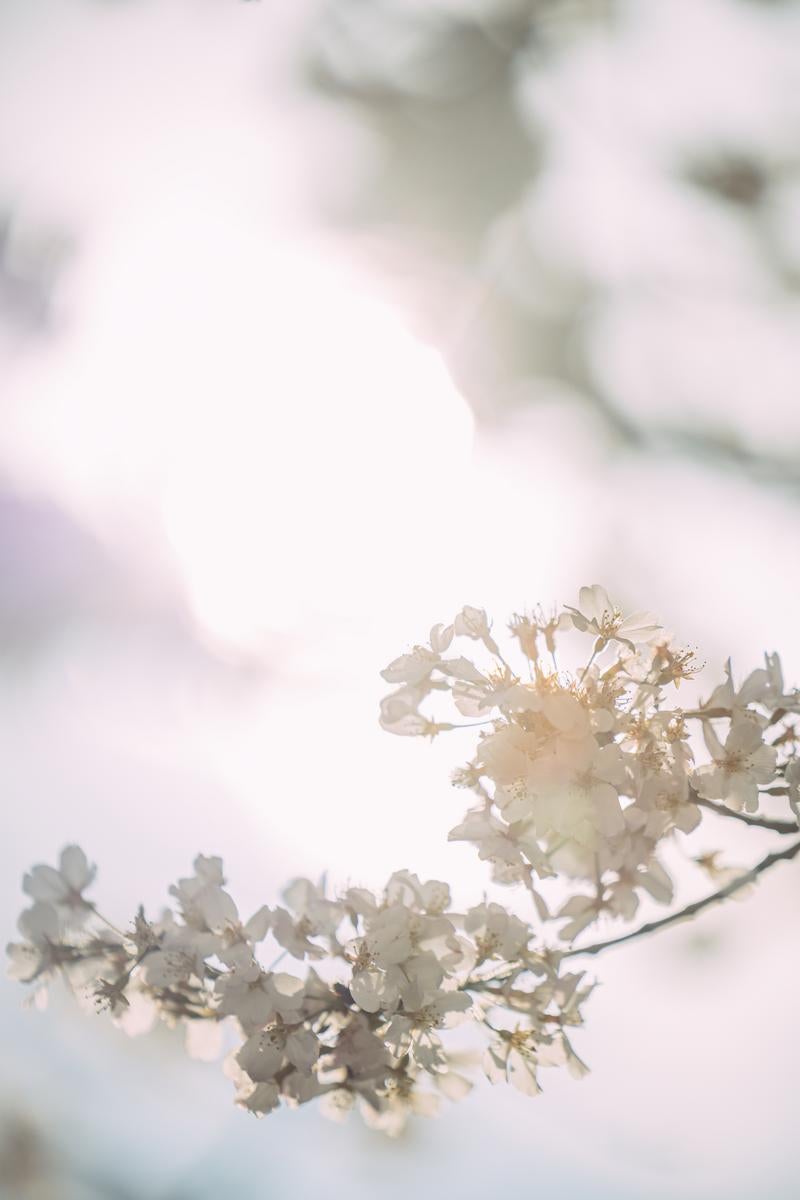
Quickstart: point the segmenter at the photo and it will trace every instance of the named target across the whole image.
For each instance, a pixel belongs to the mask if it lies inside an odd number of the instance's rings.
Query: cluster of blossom
[[[485,1038],[484,1069],[491,1081],[506,1080],[528,1095],[539,1092],[538,1069],[563,1064],[577,1077],[586,1071],[567,1037],[567,1030],[582,1023],[581,1004],[591,990],[582,973],[561,971],[562,954],[531,949],[532,928],[497,903],[483,903],[463,913],[450,912],[450,888],[439,881],[422,882],[407,870],[394,873],[381,896],[353,887],[334,900],[308,879],[295,879],[282,893],[285,906],[263,907],[243,922],[225,885],[220,858],[198,856],[193,875],[170,888],[178,907],[149,922],[141,908],[127,933],[110,924],[84,894],[96,874],[78,846],[65,848],[58,868],[38,864],[22,881],[33,903],[18,920],[25,941],[8,946],[11,974],[43,994],[49,979],[60,973],[83,1002],[105,1011],[129,1034],[145,1032],[157,1019],[184,1026],[189,1053],[208,1058],[221,1054],[226,1041],[232,1046],[224,1064],[241,1107],[261,1116],[284,1102],[293,1106],[321,1096],[325,1113],[339,1119],[356,1105],[369,1125],[395,1135],[411,1113],[433,1114],[442,1096],[458,1100],[473,1086],[462,1071],[473,1060],[470,1051],[447,1043],[449,1030],[464,1022],[479,1026]],[[262,965],[255,949],[270,935],[278,953],[309,964],[301,976]]]
[[[586,1071],[568,1039],[592,986],[566,962],[680,920],[745,889],[765,868],[800,856],[800,838],[745,871],[719,865],[716,852],[698,857],[719,889],[679,911],[606,941],[555,949],[544,936],[552,918],[562,941],[570,942],[603,916],[631,921],[644,893],[662,904],[672,900],[673,882],[659,854],[668,839],[693,832],[708,811],[781,834],[797,833],[800,822],[800,761],[793,718],[800,710],[800,694],[785,688],[777,654],[736,687],[731,670],[706,700],[682,709],[667,699],[696,670],[691,652],[676,647],[648,613],[625,617],[600,586],[581,589],[577,607],[513,617],[511,646],[503,655],[483,611],[466,607],[449,626],[434,625],[428,642],[395,659],[381,674],[395,689],[381,703],[381,723],[392,733],[432,737],[463,725],[480,727],[475,754],[453,782],[474,792],[477,801],[449,837],[473,843],[500,884],[523,883],[535,901],[539,930],[493,901],[455,913],[447,884],[398,871],[380,895],[353,886],[334,898],[307,879],[296,879],[282,892],[283,906],[261,908],[244,922],[225,886],[220,858],[198,856],[192,874],[169,889],[178,904],[151,922],[141,908],[126,932],[111,924],[84,895],[95,874],[78,846],[64,849],[58,868],[36,865],[22,883],[32,903],[18,920],[24,941],[10,945],[11,974],[43,995],[47,980],[59,973],[75,992],[131,1033],[144,1032],[157,1019],[184,1027],[188,1050],[201,1058],[223,1053],[239,1106],[259,1114],[319,1097],[327,1114],[340,1118],[356,1105],[369,1124],[395,1135],[412,1112],[432,1113],[442,1096],[457,1100],[472,1087],[464,1072],[476,1055],[455,1026],[476,1025],[484,1039],[483,1068],[490,1081],[506,1080],[528,1095],[539,1092],[539,1068],[564,1064],[577,1077]],[[449,651],[456,637],[482,646],[483,664]],[[763,795],[787,806],[786,820],[759,813]],[[452,713],[420,712],[439,700],[468,720],[441,720]],[[286,955],[307,967],[298,975],[274,969]],[[269,937],[274,943],[271,966],[261,963],[256,949]],[[553,887],[562,898],[551,918]]]
[[[502,655],[484,611],[466,606],[450,625],[434,625],[427,645],[418,645],[392,662],[381,675],[396,688],[381,703],[381,725],[391,733],[432,737],[457,727],[454,722],[420,712],[422,704],[447,694],[460,715],[481,727],[473,759],[453,776],[454,784],[471,790],[478,799],[449,837],[470,842],[491,865],[496,882],[524,884],[531,892],[542,920],[551,917],[541,880],[560,877],[562,901],[554,917],[564,920],[559,936],[570,941],[603,916],[634,918],[643,892],[662,904],[673,899],[673,882],[658,853],[665,840],[696,829],[705,809],[721,807],[733,813],[758,813],[762,792],[786,796],[796,817],[800,812],[800,762],[791,717],[800,711],[800,693],[785,690],[779,658],[774,653],[737,688],[728,662],[725,681],[703,702],[683,710],[668,698],[697,669],[692,652],[675,646],[649,613],[624,616],[601,586],[582,587],[577,607],[514,617],[509,626],[516,650]],[[484,665],[450,650],[457,637],[482,645]],[[516,656],[521,662],[516,670],[507,660]],[[563,903],[564,884],[571,894]]]

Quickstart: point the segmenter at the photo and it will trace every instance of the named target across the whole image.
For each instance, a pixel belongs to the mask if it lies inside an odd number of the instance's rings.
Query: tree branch
[[[565,952],[564,957],[598,954],[605,949],[635,939],[691,917],[716,903],[720,902],[756,880],[759,875],[778,862],[791,860],[800,853],[800,839],[783,850],[768,854],[750,870],[737,877],[720,890],[688,905],[684,908],[656,921],[648,923],[636,930],[616,938],[582,947],[573,948]]]
[[[798,825],[796,821],[786,821],[749,815],[745,813],[738,812],[723,805],[701,798],[695,793],[692,798],[694,803],[721,816],[735,819],[749,826],[787,835],[797,833]]]

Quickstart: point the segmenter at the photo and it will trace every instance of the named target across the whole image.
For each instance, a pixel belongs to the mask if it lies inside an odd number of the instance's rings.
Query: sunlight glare
[[[257,298],[264,333],[245,362],[236,363],[231,382],[218,402],[200,403],[170,473],[163,509],[168,536],[186,579],[195,616],[211,635],[240,644],[254,644],[260,635],[293,628],[320,609],[342,613],[360,609],[374,579],[392,568],[402,547],[417,538],[423,561],[430,536],[426,514],[440,506],[455,474],[468,468],[473,434],[473,416],[449,378],[438,354],[412,338],[395,313],[316,265],[289,255],[272,269],[269,295]],[[233,361],[242,345],[226,347],[216,333],[214,354]]]

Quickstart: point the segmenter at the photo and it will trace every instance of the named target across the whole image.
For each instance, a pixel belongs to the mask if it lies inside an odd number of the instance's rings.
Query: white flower
[[[320,1112],[328,1119],[338,1123],[345,1121],[353,1109],[355,1102],[355,1096],[352,1091],[344,1087],[338,1087],[328,1092],[322,1097],[320,1105]]]
[[[478,682],[459,679],[452,686],[452,695],[455,706],[462,715],[474,718],[484,716],[493,708],[500,709],[504,714],[540,711],[542,707],[542,701],[533,685],[522,683],[507,671],[502,675]]]
[[[311,1031],[303,1028],[292,1029],[279,1024],[274,1024],[248,1037],[236,1054],[236,1060],[253,1082],[266,1082],[273,1078],[287,1059],[297,1070],[309,1072],[319,1057],[320,1042]]]
[[[471,606],[465,606],[454,620],[454,630],[456,635],[469,637],[474,640],[481,640],[492,655],[497,655],[499,651],[496,642],[491,638],[489,622],[485,611]]]
[[[462,1019],[473,1004],[470,997],[462,992],[437,991],[433,993],[423,1007],[417,1010],[404,1009],[403,1013],[394,1015],[382,1031],[383,1039],[396,1058],[400,1058],[407,1053],[411,1054],[416,1064],[426,1071],[433,1073],[446,1070],[447,1060],[442,1041],[435,1030],[452,1027]]]
[[[693,773],[692,782],[699,795],[708,800],[724,800],[736,811],[756,812],[759,799],[758,787],[771,782],[775,775],[777,752],[775,748],[764,745],[760,725],[746,717],[734,718],[723,749],[709,722],[704,722],[704,735],[714,763],[699,766]]]
[[[444,966],[433,952],[427,951],[410,957],[402,966],[403,976],[400,985],[400,996],[405,1011],[418,1011],[435,999],[446,973]]]
[[[286,1100],[290,1107],[295,1107],[319,1096],[323,1089],[315,1073],[297,1069],[288,1072],[281,1082],[281,1095]]]
[[[181,880],[170,888],[170,893],[178,899],[184,919],[187,925],[200,930],[208,930],[219,933],[229,927],[237,925],[239,920],[237,908],[232,898],[222,887],[225,882],[221,857],[198,855],[194,862],[195,875]]]
[[[510,632],[518,639],[522,652],[533,662],[537,662],[539,658],[538,640],[540,636],[544,639],[546,649],[552,656],[556,652],[556,633],[572,629],[572,620],[568,614],[553,612],[548,618],[539,607],[532,616],[514,615],[509,626]]]
[[[374,962],[382,969],[401,963],[411,955],[413,948],[411,937],[411,913],[403,904],[393,904],[379,911],[368,921],[366,943],[369,952]]]
[[[748,707],[753,704],[760,704],[772,711],[781,708],[796,712],[800,701],[797,691],[786,693],[779,654],[765,653],[765,668],[757,668],[748,675],[738,690],[734,685],[730,658],[725,663],[726,680],[714,690],[703,708],[720,708],[729,710],[734,717],[748,712],[750,719],[758,719],[762,724],[766,723],[765,719]]]
[[[382,1090],[362,1099],[360,1107],[362,1118],[367,1126],[390,1137],[398,1137],[404,1130],[412,1114],[429,1117],[435,1116],[439,1108],[439,1095],[418,1088],[414,1080],[406,1076],[389,1078]]]
[[[524,860],[520,847],[512,835],[509,827],[497,817],[482,810],[468,813],[463,822],[449,831],[448,840],[466,840],[477,846],[480,859],[496,863],[502,863],[512,867],[522,866]]]
[[[484,1056],[483,1065],[488,1079],[493,1083],[504,1081],[511,1083],[516,1089],[529,1096],[539,1095],[541,1091],[537,1077],[537,1070],[539,1059],[536,1045],[531,1031],[518,1028],[514,1031],[501,1031],[497,1039],[490,1044]]]
[[[286,910],[279,906],[273,912],[273,935],[278,944],[288,951],[293,957],[301,960],[305,957],[320,959],[325,957],[326,952],[324,948],[313,943],[309,939],[308,934],[312,932],[305,920],[296,920]]]
[[[403,977],[401,971],[397,968],[382,970],[372,965],[369,959],[362,965],[359,956],[349,987],[354,1001],[365,1013],[376,1013],[380,1011],[392,1011],[400,1001],[400,988]]]
[[[800,824],[800,760],[795,759],[788,763],[785,770],[785,781],[789,790],[789,801],[792,811]]]
[[[556,915],[559,919],[565,917],[572,918],[559,930],[559,937],[566,941],[571,941],[597,919],[604,906],[603,901],[595,896],[577,895],[572,897],[564,904]]]
[[[239,1105],[257,1114],[323,1097],[338,1114],[357,1102],[369,1124],[395,1135],[412,1112],[433,1113],[441,1095],[459,1099],[470,1085],[454,1068],[468,1057],[446,1033],[464,1019],[491,1041],[483,1063],[491,1079],[504,1079],[528,1095],[539,1092],[539,1068],[564,1066],[578,1078],[587,1071],[564,1032],[583,1023],[581,1006],[591,991],[581,972],[558,974],[570,950],[535,942],[532,927],[487,897],[464,912],[453,912],[449,885],[400,869],[377,894],[355,886],[335,900],[307,878],[291,880],[274,915],[265,904],[244,924],[225,885],[221,858],[197,856],[193,875],[172,887],[181,911],[149,922],[141,908],[126,934],[118,933],[82,895],[95,873],[78,847],[67,847],[57,868],[36,866],[24,879],[33,903],[18,921],[23,941],[9,947],[10,974],[34,986],[49,973],[65,974],[77,996],[99,999],[131,1033],[157,1018],[184,1028],[188,1051],[210,1058],[231,1034],[243,1040],[226,1062]],[[395,660],[383,673],[396,690],[381,703],[381,722],[394,733],[431,735],[452,728],[419,712],[425,697],[440,698],[478,719],[466,765],[453,780],[475,792],[472,809],[449,836],[472,842],[500,884],[523,884],[543,923],[551,919],[544,897],[556,900],[561,939],[573,940],[601,915],[632,922],[644,893],[660,904],[672,900],[673,883],[659,856],[665,839],[696,828],[703,813],[698,798],[718,799],[753,812],[764,784],[777,777],[800,824],[800,769],[793,726],[775,729],[785,713],[800,708],[796,693],[786,691],[776,654],[735,689],[728,664],[726,681],[700,710],[672,710],[664,689],[688,673],[687,660],[645,615],[624,618],[601,587],[583,588],[573,616],[518,618],[512,628],[527,658],[528,682],[521,682],[498,652],[485,611],[466,606],[450,626],[434,625],[428,643]],[[323,964],[300,978],[262,968],[254,949],[271,928],[283,949]],[[793,846],[750,867],[718,866],[716,851],[696,859],[719,886],[751,882],[769,863],[795,855]],[[592,661],[572,672],[570,652],[555,658],[555,633],[567,625],[594,635]],[[457,634],[481,642],[497,659],[484,674],[466,657],[444,658]],[[712,761],[692,771],[694,720],[703,732]],[[634,931],[641,934],[685,916],[689,908]],[[722,719],[730,722],[724,746],[715,730]]]
[[[461,954],[452,942],[455,932],[452,922],[437,914],[416,913],[401,902],[396,901],[367,915],[365,936],[351,939],[344,950],[354,969],[349,989],[357,1004],[366,1012],[392,1012],[401,1002],[406,1010],[417,1010],[435,995],[446,973],[443,957],[460,961]],[[387,895],[401,896],[409,891],[417,899],[416,885],[409,873],[399,873],[387,889]],[[448,898],[441,894],[441,886],[435,882],[428,894],[438,905]]]
[[[279,1107],[280,1099],[280,1092],[277,1084],[271,1081],[269,1082],[259,1083],[237,1094],[236,1101],[237,1105],[259,1117],[265,1115]]]
[[[690,799],[688,778],[680,767],[676,766],[670,771],[659,771],[646,777],[642,785],[635,807],[651,813],[655,819],[646,829],[655,833],[657,838],[670,828],[675,828],[686,834],[690,833],[699,825],[701,818],[700,807]]]
[[[158,948],[149,952],[143,963],[143,973],[148,984],[153,987],[174,989],[192,981],[198,982],[203,979],[205,959],[217,953],[220,948],[219,940],[214,934],[175,924],[168,927],[161,937]]]
[[[419,712],[419,706],[428,694],[429,688],[416,685],[406,685],[380,701],[380,724],[386,731],[402,736],[428,736],[432,731],[432,722]]]
[[[571,739],[584,740],[590,733],[590,717],[588,711],[574,694],[563,690],[547,692],[542,699],[542,710],[549,723],[561,734]]]
[[[772,710],[781,708],[796,712],[800,707],[800,694],[796,688],[789,692],[785,690],[782,667],[778,653],[765,653],[765,665],[764,672],[766,679],[761,691],[760,702]]]
[[[566,607],[576,628],[583,632],[593,632],[600,642],[598,649],[602,649],[608,642],[615,640],[634,648],[637,644],[648,641],[661,627],[653,615],[645,612],[636,613],[626,617],[610,599],[604,588],[596,584],[580,588],[578,608]]]
[[[389,1063],[389,1054],[384,1042],[371,1029],[368,1017],[357,1011],[349,1014],[330,1055],[333,1068],[346,1068],[349,1077],[373,1077],[380,1073]]]
[[[622,870],[619,877],[608,885],[603,907],[610,914],[630,921],[635,915],[639,906],[638,888],[644,890],[658,903],[666,904],[672,900],[674,891],[672,880],[662,865],[655,859],[645,866],[638,865]]]
[[[477,965],[490,957],[514,961],[526,948],[531,936],[530,927],[496,903],[486,903],[467,910],[464,922],[465,931],[474,939],[477,953]]]
[[[491,685],[485,675],[479,671],[471,661],[462,656],[451,659],[442,659],[438,667],[442,674],[453,678],[461,682],[475,685],[489,689]]]
[[[450,905],[451,899],[449,885],[436,879],[422,883],[417,875],[407,870],[393,872],[386,889],[386,899],[389,904],[398,903],[409,906],[413,905],[430,915],[442,914]]]
[[[279,1107],[280,1101],[280,1086],[266,1069],[260,1070],[256,1062],[257,1052],[250,1053],[249,1063],[254,1072],[259,1077],[256,1083],[250,1075],[240,1064],[239,1058],[248,1042],[238,1052],[230,1055],[226,1060],[224,1066],[225,1073],[234,1082],[236,1089],[235,1101],[236,1105],[260,1117]]]
[[[306,956],[320,958],[325,956],[326,950],[308,939],[322,935],[333,936],[344,914],[343,906],[325,898],[323,889],[306,878],[296,878],[286,887],[282,894],[293,914],[280,907],[276,908],[273,915],[273,933],[276,940],[296,958],[301,959]]]
[[[444,626],[441,622],[432,627],[430,634],[430,645],[433,652],[440,654],[445,652],[449,647],[452,642],[454,635],[454,625]]]
[[[423,646],[416,646],[408,653],[400,656],[394,660],[384,669],[380,673],[383,679],[390,683],[417,685],[429,679],[431,673],[441,661],[439,653]]]
[[[531,785],[534,790],[533,813],[537,831],[542,836],[555,835],[574,839],[590,848],[596,848],[600,839],[610,838],[625,831],[625,822],[618,789],[624,787],[627,777],[625,761],[618,746],[612,743],[601,747],[595,743],[588,761],[576,771],[568,782],[550,784],[545,773],[541,784],[535,775]]]
[[[343,915],[343,909],[340,904],[326,898],[322,885],[317,885],[305,878],[296,878],[283,890],[282,895],[290,909],[299,919],[308,921],[315,934],[334,935]]]
[[[218,978],[216,988],[220,1001],[219,1010],[221,1014],[236,1016],[246,1031],[263,1028],[278,1018],[290,1022],[298,1017],[304,1001],[304,986],[302,981],[288,974],[264,972],[255,962],[248,967],[236,968]]]
[[[58,945],[62,932],[62,924],[55,906],[38,899],[31,908],[23,911],[18,920],[18,928],[26,940],[24,943],[10,943],[6,949],[10,962],[7,972],[11,978],[27,983],[50,973],[59,963]]]
[[[54,905],[67,913],[71,924],[82,924],[91,915],[94,906],[83,898],[82,892],[95,878],[96,868],[89,865],[85,855],[81,848],[75,845],[69,845],[61,853],[58,869],[42,864],[33,867],[23,880],[23,889],[33,900]]]

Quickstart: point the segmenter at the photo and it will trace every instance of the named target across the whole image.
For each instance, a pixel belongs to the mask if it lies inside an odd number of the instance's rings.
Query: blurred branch
[[[39,231],[35,233],[21,231],[16,220],[7,212],[0,214],[0,316],[22,329],[35,332],[46,332],[52,325],[52,295],[54,283],[68,251],[68,242],[64,237]]]
[[[59,1200],[73,1184],[80,1185],[82,1195],[95,1197],[99,1200],[139,1200],[138,1194],[105,1173],[85,1168],[76,1162],[66,1158],[52,1147],[42,1128],[20,1112],[6,1111],[0,1124],[0,1196],[12,1197],[16,1200]]]
[[[572,276],[568,264],[537,259],[522,213],[546,166],[553,131],[521,99],[526,77],[549,68],[600,27],[613,37],[622,29],[625,12],[609,0],[521,0],[516,4],[481,5],[480,14],[438,5],[412,9],[394,0],[376,0],[368,9],[352,0],[329,0],[313,32],[307,71],[315,88],[342,102],[366,124],[378,142],[375,163],[352,197],[348,220],[397,249],[402,262],[390,281],[404,290],[400,299],[423,323],[422,335],[441,348],[455,381],[478,413],[493,414],[508,395],[531,394],[548,381],[560,382],[604,425],[612,446],[642,454],[686,459],[800,496],[800,456],[791,448],[754,447],[732,430],[647,420],[617,403],[589,361],[587,316],[606,299],[602,282]],[[698,145],[695,131],[687,128],[685,146],[664,167],[664,186],[694,187],[719,208],[720,222],[746,222],[748,240],[770,278],[791,303],[800,288],[800,269],[782,247],[773,222],[774,192],[800,175],[798,158],[742,139]],[[498,228],[515,224],[506,249],[496,258]],[[582,134],[595,135],[595,125],[579,118]]]
[[[718,469],[734,471],[740,476],[745,475],[758,484],[781,488],[800,497],[800,454],[795,450],[786,454],[748,447],[733,434],[698,427],[692,428],[635,421],[632,416],[614,404],[596,385],[581,393],[586,405],[605,424],[610,435],[627,448],[655,455],[670,455],[700,462]]]

